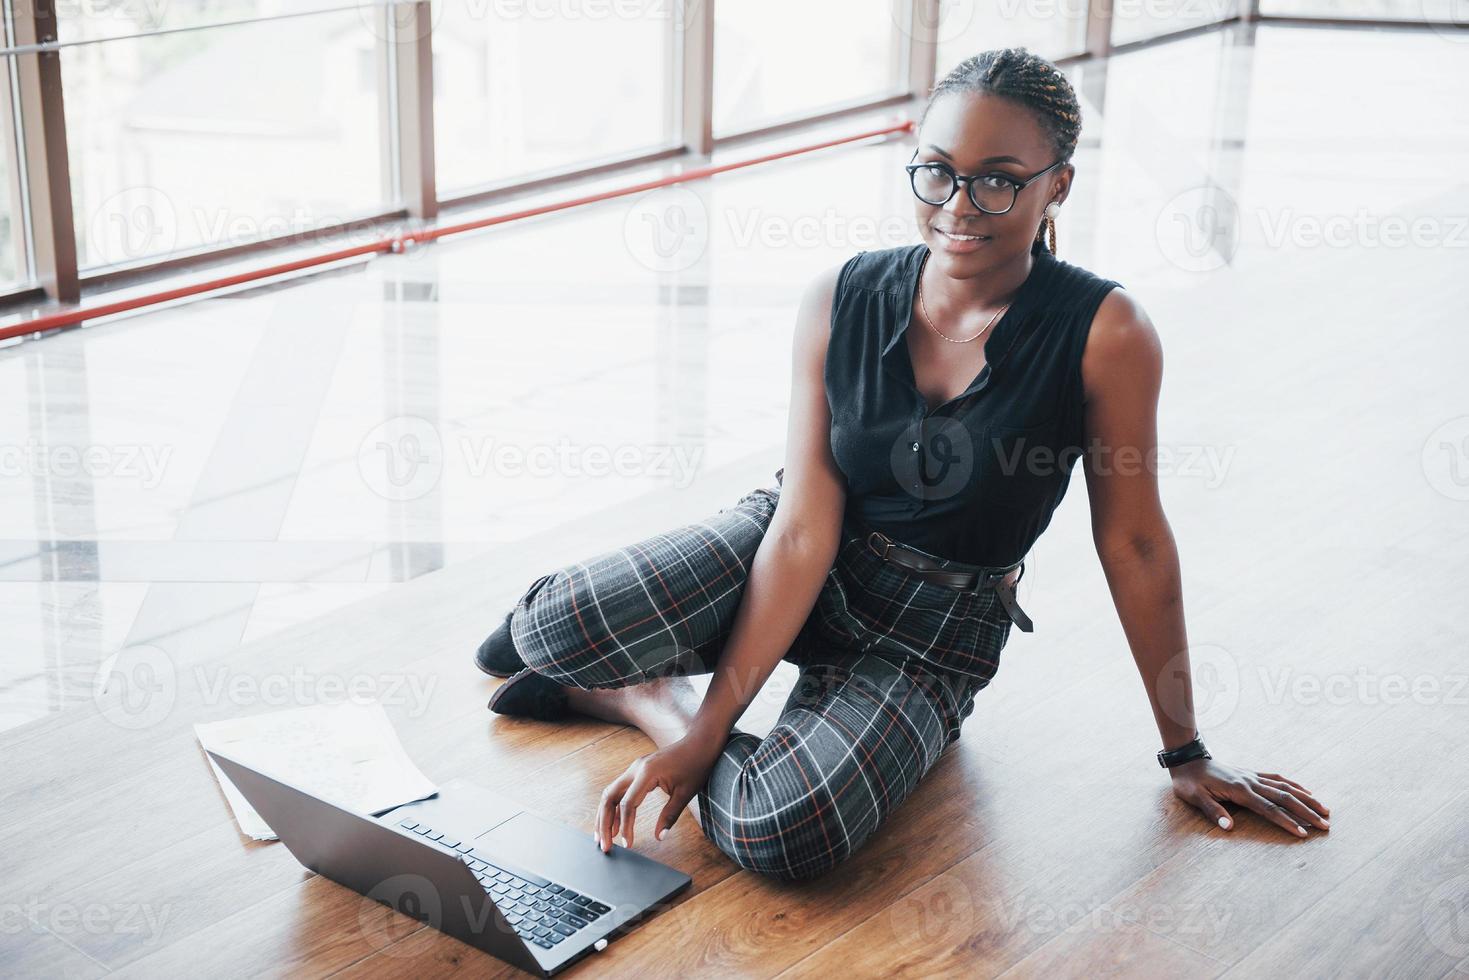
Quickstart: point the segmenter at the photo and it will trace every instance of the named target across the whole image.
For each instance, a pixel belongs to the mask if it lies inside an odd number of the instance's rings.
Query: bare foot
[[[660,748],[684,737],[701,700],[687,676],[673,676],[616,689],[585,690],[563,685],[570,710],[606,721],[636,727],[650,737]]]
[[[649,737],[659,749],[679,740],[686,734],[701,700],[690,679],[685,676],[674,676],[623,688],[588,691],[563,685],[571,710],[607,721],[636,727]],[[702,825],[701,809],[697,799],[691,799],[686,807],[697,825]]]

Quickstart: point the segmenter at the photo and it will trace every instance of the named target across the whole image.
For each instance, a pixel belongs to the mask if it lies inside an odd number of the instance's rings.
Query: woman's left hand
[[[1208,759],[1197,759],[1170,769],[1174,794],[1194,806],[1225,830],[1232,829],[1233,820],[1221,801],[1233,802],[1248,807],[1296,836],[1304,837],[1308,834],[1303,824],[1310,824],[1324,830],[1329,829],[1329,809],[1317,801],[1303,786],[1280,774],[1254,772]]]

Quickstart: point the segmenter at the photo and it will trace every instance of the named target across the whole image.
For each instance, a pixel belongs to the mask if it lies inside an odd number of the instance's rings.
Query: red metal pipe
[[[360,245],[336,250],[113,302],[48,313],[0,327],[0,341],[73,325],[87,320],[159,304],[185,297],[370,253],[400,252],[410,245],[559,210],[586,205],[608,199],[711,176],[723,172],[873,137],[912,131],[915,123],[910,119],[897,124],[730,163],[693,169],[681,173],[592,194],[465,222],[391,235]]]

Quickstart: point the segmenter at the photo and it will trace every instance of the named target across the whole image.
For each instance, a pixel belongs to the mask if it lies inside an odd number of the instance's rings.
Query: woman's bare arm
[[[830,418],[824,383],[824,368],[838,266],[819,274],[808,286],[800,304],[793,343],[791,393],[785,460],[779,503],[754,558],[732,628],[706,696],[693,721],[688,736],[723,746],[732,728],[788,650],[814,606],[839,547],[846,483],[832,458],[829,438]]]
[[[1093,540],[1124,632],[1146,686],[1163,747],[1179,746],[1193,738],[1194,721],[1187,657],[1176,659],[1187,647],[1178,552],[1161,504],[1155,466],[1147,466],[1156,450],[1156,408],[1161,384],[1162,352],[1155,328],[1130,296],[1115,288],[1104,300],[1095,317],[1082,362],[1086,412],[1085,476],[1090,504]]]
[[[682,738],[636,760],[603,791],[596,818],[596,840],[605,853],[621,827],[627,845],[631,847],[638,808],[651,788],[661,788],[669,797],[654,827],[659,839],[706,783],[727,742],[731,730],[798,635],[816,601],[837,552],[846,487],[832,457],[829,442],[830,419],[824,384],[824,367],[838,266],[814,278],[800,302],[793,344],[791,394],[786,453],[779,502],[753,558],[732,627],[704,699]]]
[[[1173,748],[1189,742],[1196,731],[1178,551],[1160,500],[1156,470],[1156,412],[1164,362],[1157,331],[1139,304],[1121,289],[1113,289],[1103,301],[1092,326],[1082,363],[1086,410],[1086,476],[1094,542],[1123,630],[1139,670],[1164,748]],[[1307,825],[1328,829],[1328,810],[1298,783],[1277,773],[1249,771],[1211,759],[1198,759],[1169,769],[1175,794],[1227,830],[1234,824],[1222,803],[1228,801],[1248,807],[1289,832],[1305,837]]]

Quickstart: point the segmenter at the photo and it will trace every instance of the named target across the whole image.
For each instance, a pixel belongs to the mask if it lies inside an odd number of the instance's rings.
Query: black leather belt
[[[1033,620],[1019,607],[1014,588],[1024,575],[1024,559],[1003,568],[984,567],[944,560],[937,560],[921,552],[905,547],[879,531],[873,530],[866,534],[866,547],[879,557],[902,567],[924,579],[959,591],[977,593],[987,588],[994,589],[1000,602],[1014,623],[1024,632],[1033,632]],[[1021,571],[1013,583],[1006,584],[1005,577],[1017,568]]]
[[[1033,632],[1034,623],[1018,604],[1014,588],[1024,575],[1024,559],[1004,568],[991,568],[944,560],[935,561],[932,557],[901,545],[878,530],[865,531],[848,514],[848,529],[866,536],[867,547],[881,558],[899,565],[925,579],[960,591],[977,593],[986,588],[993,588],[999,600],[1013,622],[1024,632]],[[1017,567],[1021,570],[1014,582],[1007,585],[1004,578]],[[778,486],[783,486],[783,465],[774,473]]]

